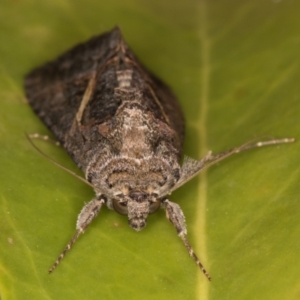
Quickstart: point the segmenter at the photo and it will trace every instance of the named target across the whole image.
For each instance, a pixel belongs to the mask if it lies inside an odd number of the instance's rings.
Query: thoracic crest
[[[182,113],[173,94],[165,84],[151,73],[139,62],[122,37],[118,27],[75,47],[54,60],[34,70],[26,77],[25,86],[29,102],[35,112],[41,118],[84,173],[87,180],[94,188],[96,195],[95,199],[86,204],[78,216],[77,231],[75,235],[49,271],[53,271],[79,236],[98,214],[103,204],[121,214],[128,215],[129,226],[138,231],[145,227],[148,214],[153,213],[161,207],[166,210],[167,217],[174,226],[189,252],[209,280],[210,278],[192,249],[186,237],[186,229],[184,215],[179,205],[168,200],[166,196],[195,176],[204,168],[230,155],[247,149],[276,143],[287,142],[292,140],[274,140],[261,143],[247,144],[217,155],[208,154],[200,161],[185,159],[182,168],[179,163],[182,149],[184,130],[184,121]]]

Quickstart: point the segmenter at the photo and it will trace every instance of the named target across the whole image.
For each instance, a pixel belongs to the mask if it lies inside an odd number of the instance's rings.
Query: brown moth
[[[118,27],[75,47],[54,60],[34,70],[26,76],[25,85],[28,100],[34,111],[53,133],[85,175],[86,180],[95,190],[95,198],[85,205],[79,215],[76,226],[76,233],[60,256],[49,270],[51,274],[80,235],[98,214],[103,205],[121,214],[127,215],[130,227],[138,231],[145,227],[148,215],[155,212],[160,208],[165,209],[168,220],[173,224],[189,253],[209,280],[210,278],[187,240],[187,232],[184,215],[179,205],[169,200],[168,195],[191,179],[205,168],[235,153],[261,146],[292,142],[293,139],[272,140],[254,143],[248,143],[236,148],[214,155],[210,152],[200,161],[185,157],[181,166],[180,162],[184,133],[184,118],[175,97],[167,86],[144,67],[137,59],[124,40]]]

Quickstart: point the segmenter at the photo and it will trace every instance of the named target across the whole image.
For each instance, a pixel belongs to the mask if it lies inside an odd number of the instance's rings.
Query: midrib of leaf
[[[200,30],[199,32],[201,44],[201,85],[199,121],[199,133],[201,144],[200,148],[201,156],[204,156],[208,152],[207,139],[207,119],[209,95],[210,73],[210,43],[207,31],[207,5],[206,0],[201,0],[199,6]],[[196,240],[196,249],[199,249],[199,253],[200,259],[209,273],[209,269],[206,240],[206,214],[207,192],[207,174],[204,170],[199,177],[199,184],[198,193],[199,197],[196,209],[197,215],[195,227],[199,233]],[[209,283],[202,273],[198,271],[198,283],[196,289],[197,299],[201,299],[204,300],[209,299]]]

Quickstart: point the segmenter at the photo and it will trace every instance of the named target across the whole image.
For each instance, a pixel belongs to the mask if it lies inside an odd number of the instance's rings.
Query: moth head
[[[151,194],[140,191],[132,191],[127,195],[119,199],[114,199],[113,204],[114,210],[119,213],[124,215],[128,215],[128,221],[131,228],[138,231],[142,230],[146,226],[148,214],[156,212],[160,206],[160,201],[156,195]]]

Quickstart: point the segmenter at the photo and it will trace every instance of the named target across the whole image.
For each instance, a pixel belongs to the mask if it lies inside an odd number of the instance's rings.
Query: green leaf
[[[137,233],[128,227],[126,218],[104,208],[97,219],[75,245],[52,275],[48,275],[47,271],[74,233],[77,215],[84,204],[94,196],[92,190],[36,153],[24,136],[24,132],[50,134],[26,103],[22,83],[24,75],[33,68],[55,57],[75,44],[110,29],[117,24],[122,28],[125,38],[143,62],[156,74],[169,83],[180,100],[186,117],[186,135],[185,154],[200,159],[209,149],[217,153],[256,137],[299,137],[300,94],[299,75],[300,32],[299,2],[290,0],[168,1],[102,1],[90,0],[14,1],[2,0],[0,14],[0,166],[0,300],[39,299],[218,299],[273,299],[298,299],[300,286],[300,238],[298,189],[299,173],[298,161],[299,143],[253,150],[232,157],[207,170],[169,197],[181,206],[186,215],[190,242],[214,280],[209,283],[195,265],[162,211],[150,216],[147,228]],[[51,157],[72,170],[79,172],[74,164],[63,150],[47,143],[37,143]]]

